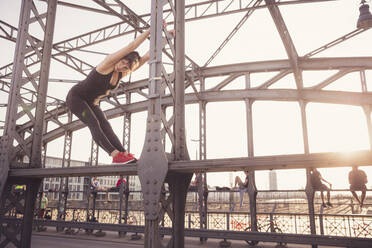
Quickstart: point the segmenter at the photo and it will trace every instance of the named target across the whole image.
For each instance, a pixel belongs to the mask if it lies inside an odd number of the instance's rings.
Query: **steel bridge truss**
[[[360,151],[347,158],[338,153],[310,154],[309,150],[306,115],[306,105],[310,102],[333,103],[360,106],[366,115],[369,139],[372,147],[371,105],[372,95],[367,89],[365,71],[372,69],[371,57],[337,58],[313,58],[313,56],[356,36],[368,29],[356,29],[304,55],[299,56],[279,9],[281,5],[327,2],[332,0],[289,0],[285,1],[265,0],[253,0],[203,1],[189,5],[182,0],[151,0],[151,14],[138,15],[121,0],[93,0],[100,9],[63,1],[51,0],[45,1],[23,0],[20,19],[18,28],[0,20],[0,37],[16,43],[16,52],[13,63],[0,68],[0,89],[9,95],[4,130],[0,143],[0,181],[2,226],[0,232],[0,248],[12,244],[17,247],[30,247],[35,203],[42,178],[53,176],[62,177],[58,206],[58,222],[64,222],[68,191],[68,177],[72,176],[123,175],[139,175],[144,199],[145,228],[145,247],[163,247],[160,237],[164,232],[158,225],[166,213],[172,223],[172,228],[166,231],[172,235],[167,247],[184,247],[185,206],[187,189],[193,172],[201,172],[202,182],[199,188],[200,212],[200,228],[207,229],[207,208],[205,192],[207,171],[251,170],[248,191],[250,205],[251,231],[258,231],[257,223],[255,170],[343,166],[355,163],[362,165],[372,165],[372,151]],[[117,37],[135,35],[149,27],[150,22],[150,45],[149,78],[129,83],[124,83],[105,100],[109,107],[105,112],[108,118],[123,116],[123,143],[126,149],[130,150],[131,113],[143,111],[148,112],[145,142],[138,164],[123,167],[114,165],[98,166],[98,146],[92,141],[90,166],[79,168],[70,167],[72,137],[73,132],[85,126],[78,120],[73,121],[64,101],[47,95],[48,82],[55,81],[62,83],[70,80],[48,78],[51,58],[84,75],[94,67],[72,53]],[[258,100],[292,101],[298,102],[301,113],[303,136],[304,154],[260,157],[255,156],[253,146],[252,104]],[[289,59],[215,66],[208,66],[243,25],[253,12],[264,8],[268,9],[283,43]],[[217,101],[242,101],[246,104],[248,157],[235,159],[207,160],[206,127],[207,103]],[[185,54],[185,22],[240,12],[246,13],[204,65],[200,66]],[[56,43],[52,43],[57,4],[117,17],[120,22]],[[185,140],[185,104],[199,103],[199,161],[190,161]],[[42,168],[48,142],[64,135],[64,144],[62,168]],[[352,72],[359,72],[362,92],[339,92],[323,90],[327,86]],[[308,179],[306,190],[309,208],[311,236],[302,239],[310,243],[319,241],[315,226],[314,192]],[[303,72],[312,70],[337,70],[334,74],[310,87],[303,87]],[[273,84],[291,74],[295,80],[296,89],[270,89]],[[274,76],[255,87],[251,87],[251,75],[259,72],[276,72]],[[226,90],[227,86],[239,77],[244,77],[246,88],[241,90]],[[163,19],[174,24],[176,35],[174,40],[162,27]],[[86,221],[94,219],[94,206],[89,205],[91,195],[88,189]],[[211,88],[206,88],[205,79],[225,76]],[[32,34],[31,25],[39,27],[36,33],[43,33],[43,40]],[[170,154],[165,154],[165,140],[170,140],[172,149]],[[204,230],[203,237],[215,237],[219,232]],[[13,189],[21,184],[27,189],[21,194]],[[241,233],[227,233],[233,239],[240,239]],[[134,95],[140,95],[145,101],[132,101]],[[172,107],[173,115],[166,116],[166,107]],[[164,184],[169,186],[170,195],[164,195]],[[56,127],[47,129],[48,122],[54,123]],[[23,217],[14,221],[8,219],[13,216]],[[256,240],[263,240],[258,232]],[[279,234],[272,239],[282,239]],[[48,5],[46,10],[42,8],[42,4]],[[127,208],[128,197],[127,193],[125,203]],[[120,205],[124,199],[121,193]],[[302,238],[294,237],[295,242]]]

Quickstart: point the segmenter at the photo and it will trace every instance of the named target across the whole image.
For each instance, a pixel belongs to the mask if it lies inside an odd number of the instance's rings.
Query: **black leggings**
[[[111,126],[103,112],[100,107],[92,104],[90,104],[83,99],[72,89],[68,94],[66,100],[66,104],[73,114],[75,114],[83,123],[87,125],[90,131],[95,142],[109,154],[111,154],[115,149],[124,153],[125,149],[118,138],[113,131]]]

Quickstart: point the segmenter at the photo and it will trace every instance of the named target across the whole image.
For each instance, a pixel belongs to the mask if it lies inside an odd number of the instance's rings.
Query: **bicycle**
[[[264,232],[279,233],[283,233],[283,232],[278,226],[275,220],[270,218],[270,219],[269,223],[265,223],[262,225],[258,225],[257,228],[257,232]],[[252,240],[245,240],[250,246],[254,246],[258,244],[259,242],[260,241]],[[247,225],[249,226],[243,230],[249,232],[253,230],[252,229],[251,225]],[[286,243],[282,242],[278,242],[279,246],[286,246]]]

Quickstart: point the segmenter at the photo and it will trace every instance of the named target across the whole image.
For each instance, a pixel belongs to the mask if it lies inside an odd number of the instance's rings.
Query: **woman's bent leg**
[[[109,154],[110,154],[116,149],[110,142],[104,133],[97,118],[92,110],[86,102],[77,95],[72,92],[70,92],[66,100],[67,107],[71,110],[71,112],[77,116],[83,123],[87,125],[90,131],[95,142]]]
[[[110,142],[118,151],[125,152],[125,150],[122,144],[117,136],[114,132],[112,128],[105,115],[99,106],[92,105],[91,107],[94,113],[97,118],[104,133]]]

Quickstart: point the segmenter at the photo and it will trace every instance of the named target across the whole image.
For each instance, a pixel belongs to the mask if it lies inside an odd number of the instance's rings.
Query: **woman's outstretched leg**
[[[122,144],[117,136],[114,132],[112,128],[105,115],[99,106],[92,105],[91,107],[97,118],[104,133],[112,145],[120,152],[117,156],[118,157],[114,157],[113,162],[115,163],[126,162],[124,163],[135,162],[137,159],[131,154],[126,152]]]
[[[117,136],[114,132],[111,126],[105,115],[99,106],[92,105],[90,106],[98,120],[103,131],[107,138],[110,142],[117,150],[121,152],[125,152],[125,150],[122,144]]]
[[[92,110],[87,103],[72,91],[68,94],[66,101],[67,106],[71,111],[74,114],[85,124],[86,124],[90,131],[95,142],[102,148],[110,155],[117,153],[118,151],[115,152],[116,148],[112,145],[104,133],[97,118]]]

